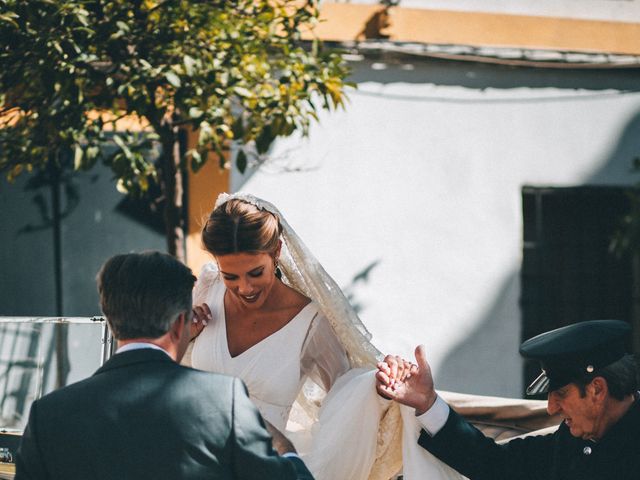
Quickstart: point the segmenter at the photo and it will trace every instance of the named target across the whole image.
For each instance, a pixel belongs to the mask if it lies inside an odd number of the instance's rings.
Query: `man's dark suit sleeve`
[[[445,463],[472,480],[514,480],[518,479],[529,480],[548,478],[553,454],[554,435],[548,435],[515,439],[505,444],[500,445],[484,435],[451,409],[449,416],[443,428],[433,437],[423,430],[418,440],[419,444]]]
[[[234,447],[233,460],[233,470],[237,478],[252,479],[313,480],[313,477],[300,458],[281,457],[273,450],[270,436],[265,427],[259,412],[248,396],[244,384],[238,379],[234,379],[233,394],[233,418],[232,422]]]
[[[41,453],[37,435],[37,402],[33,402],[31,407],[27,426],[23,434],[19,448],[16,457],[16,473],[15,480],[44,480],[48,478]]]

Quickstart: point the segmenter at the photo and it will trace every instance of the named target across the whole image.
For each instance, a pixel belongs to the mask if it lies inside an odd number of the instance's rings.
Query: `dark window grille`
[[[522,341],[545,331],[576,322],[595,319],[618,319],[632,322],[633,302],[633,276],[630,255],[617,256],[611,252],[610,245],[613,234],[620,226],[621,219],[630,209],[629,189],[621,187],[589,186],[558,188],[524,186],[522,190],[523,220],[523,250],[521,283]],[[539,373],[539,366],[533,362],[525,362],[523,384],[528,385]]]

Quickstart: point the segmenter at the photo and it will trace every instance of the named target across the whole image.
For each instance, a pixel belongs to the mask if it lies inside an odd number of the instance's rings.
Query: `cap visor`
[[[548,393],[549,383],[550,383],[549,379],[544,371],[528,386],[526,390],[526,394],[531,396],[546,393]]]

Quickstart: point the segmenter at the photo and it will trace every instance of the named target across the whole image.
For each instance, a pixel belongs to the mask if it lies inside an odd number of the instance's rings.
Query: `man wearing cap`
[[[543,372],[528,389],[529,394],[548,393],[548,414],[562,416],[565,420],[553,434],[526,437],[515,439],[505,444],[498,444],[486,437],[455,412],[437,395],[423,345],[416,348],[416,363],[406,372],[406,363],[397,357],[388,356],[378,365],[377,388],[380,393],[416,410],[416,416],[422,427],[418,443],[437,457],[470,479],[530,479],[561,480],[618,479],[623,480],[640,479],[640,403],[638,399],[638,369],[634,357],[625,353],[624,342],[630,328],[625,322],[610,320],[596,320],[570,325],[537,336],[523,343],[519,351],[524,357],[540,361]]]

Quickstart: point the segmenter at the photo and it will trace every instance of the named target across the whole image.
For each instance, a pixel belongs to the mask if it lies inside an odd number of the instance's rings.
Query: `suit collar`
[[[164,351],[160,350],[146,348],[117,353],[112,357],[94,373],[97,375],[107,371],[119,368],[128,367],[135,364],[154,362],[169,363],[167,364],[175,363]]]

